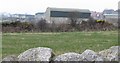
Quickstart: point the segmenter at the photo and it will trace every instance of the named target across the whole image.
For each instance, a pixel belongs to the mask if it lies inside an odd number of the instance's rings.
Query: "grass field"
[[[2,56],[4,57],[8,55],[12,55],[13,54],[18,55],[22,52],[23,52],[28,49],[30,48],[39,47],[47,47],[52,48],[56,55],[61,54],[67,52],[74,52],[81,53],[85,50],[87,49],[91,49],[97,52],[101,50],[106,49],[112,46],[117,45],[118,45],[118,35],[117,31],[107,31],[103,32],[104,31],[100,32],[66,32],[50,33],[3,33],[2,38]]]

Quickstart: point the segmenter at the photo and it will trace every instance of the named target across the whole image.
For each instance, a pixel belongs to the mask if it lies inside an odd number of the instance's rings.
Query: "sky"
[[[91,11],[96,11],[101,12],[105,9],[112,9],[117,10],[118,8],[118,4],[119,0],[0,0],[0,13],[5,12],[13,14],[17,13],[26,14],[34,14],[38,12],[45,12],[46,8],[49,7],[64,8],[69,8],[84,9],[89,9]]]

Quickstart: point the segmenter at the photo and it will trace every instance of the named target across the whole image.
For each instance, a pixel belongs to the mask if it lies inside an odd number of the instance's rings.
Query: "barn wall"
[[[47,8],[46,12],[45,13],[45,18],[47,22],[47,23],[51,23],[50,18],[50,8]]]
[[[57,17],[51,17],[50,20],[52,23],[54,21],[55,24],[59,24],[63,23],[68,24],[71,22],[70,18]],[[87,19],[78,18],[77,21],[77,23],[81,23],[82,20],[86,20],[85,21],[89,19],[85,18]]]
[[[54,21],[55,24],[66,23],[70,23],[70,19],[69,19],[68,15],[64,15],[67,14],[68,14],[68,12],[66,11],[56,11],[54,10],[53,12],[53,9],[49,8],[48,7],[45,13],[45,18],[47,21],[47,23],[52,23]],[[84,13],[78,12],[82,14],[82,18],[80,15],[78,18],[78,22],[81,22],[83,20],[87,20],[90,16],[91,13],[89,12],[82,12]],[[70,13],[73,12],[73,11],[70,12],[70,9],[69,12]],[[63,15],[62,16],[62,14],[63,14]]]

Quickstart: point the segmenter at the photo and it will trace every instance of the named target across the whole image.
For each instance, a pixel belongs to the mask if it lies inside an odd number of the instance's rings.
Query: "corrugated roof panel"
[[[49,11],[61,11],[74,12],[84,12],[89,13],[91,12],[87,9],[77,9],[65,8],[49,8],[51,7],[47,8],[51,10]]]

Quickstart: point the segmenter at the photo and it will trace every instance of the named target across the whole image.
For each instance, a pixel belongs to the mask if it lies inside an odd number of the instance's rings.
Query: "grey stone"
[[[10,55],[2,59],[2,61],[18,61],[18,60],[17,56],[13,55]]]
[[[113,46],[110,48],[99,52],[99,54],[105,58],[109,61],[118,61],[118,54],[119,54],[118,50],[119,46]]]
[[[97,61],[105,61],[105,59],[104,58],[100,56],[101,57],[98,57],[94,60]]]
[[[63,54],[62,54],[58,56],[55,57],[54,61],[82,61],[82,59],[81,54],[76,53],[72,52],[67,53]]]
[[[88,49],[86,50],[81,55],[85,61],[95,61],[95,60],[98,61],[98,59],[95,59],[98,58],[98,56],[97,53],[91,50]],[[100,57],[99,58],[100,58]],[[102,59],[102,58],[101,59]]]
[[[39,47],[37,48],[32,48],[22,53],[18,56],[18,61],[50,61],[53,55],[52,49],[43,47]]]

